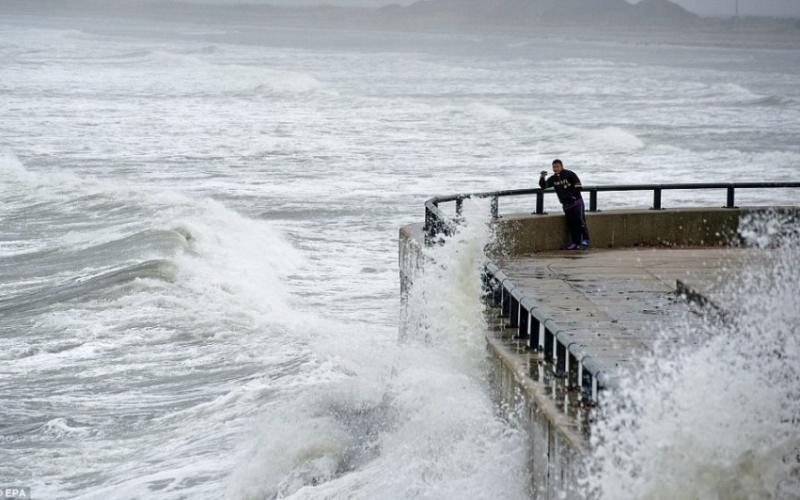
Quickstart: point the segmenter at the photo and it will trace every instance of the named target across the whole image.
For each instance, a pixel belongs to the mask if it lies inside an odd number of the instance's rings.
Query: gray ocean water
[[[37,498],[527,498],[528,486],[523,431],[503,417],[492,400],[483,359],[479,304],[459,266],[475,267],[479,255],[461,251],[448,256],[447,284],[465,293],[441,294],[429,288],[428,330],[398,342],[399,302],[397,231],[400,225],[421,221],[423,201],[435,194],[529,187],[557,156],[587,184],[613,183],[798,180],[800,158],[800,37],[590,34],[496,35],[416,34],[259,29],[238,26],[0,17],[0,403],[1,480],[31,486]],[[722,205],[725,194],[680,192],[663,196],[665,206]],[[798,203],[796,191],[739,193],[738,203]],[[648,206],[646,197],[601,196],[601,207]],[[532,210],[532,199],[500,210]]]

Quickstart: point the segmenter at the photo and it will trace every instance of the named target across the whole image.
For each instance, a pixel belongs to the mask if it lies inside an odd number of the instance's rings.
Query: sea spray
[[[742,224],[741,236],[747,246],[765,250],[739,273],[722,291],[738,306],[719,314],[689,315],[679,324],[666,327],[662,334],[673,341],[671,349],[666,343],[635,372],[626,374],[619,390],[606,395],[592,438],[592,453],[587,462],[590,473],[585,485],[588,498],[621,500],[694,499],[800,499],[800,340],[798,336],[800,279],[797,221],[774,217],[750,218]]]
[[[408,269],[412,281],[407,298],[405,322],[408,326],[408,334],[427,343],[439,345],[455,343],[450,351],[478,356],[483,352],[484,340],[480,335],[474,335],[476,327],[480,328],[485,323],[480,300],[482,283],[481,278],[482,267],[486,258],[483,250],[492,243],[493,232],[488,220],[488,204],[484,201],[465,200],[460,221],[452,235],[436,244],[421,248],[421,266]]]
[[[491,239],[487,207],[482,203],[465,202],[464,219],[457,232],[440,244],[422,249],[425,254],[410,286],[407,303],[409,324],[404,337],[387,342],[376,338],[370,324],[342,325],[319,318],[309,324],[314,334],[314,358],[306,364],[307,384],[272,402],[262,416],[253,439],[240,453],[240,466],[227,482],[229,498],[354,498],[358,499],[459,498],[465,494],[474,499],[527,499],[526,439],[522,431],[499,415],[487,385],[480,294],[484,248]]]

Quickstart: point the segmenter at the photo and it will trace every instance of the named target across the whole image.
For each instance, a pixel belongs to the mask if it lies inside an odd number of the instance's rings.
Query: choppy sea
[[[549,33],[525,35],[411,34],[212,25],[0,16],[0,437],[2,482],[31,486],[36,498],[360,498],[526,498],[529,493],[524,431],[498,409],[486,378],[480,307],[476,291],[480,251],[454,250],[441,260],[445,285],[427,281],[424,329],[399,337],[398,227],[423,220],[423,201],[436,194],[530,187],[557,156],[587,184],[613,183],[799,180],[800,168],[800,39],[672,36]],[[725,192],[664,194],[664,206],[722,205]],[[797,191],[738,193],[737,203],[798,203]],[[647,196],[601,196],[600,207],[647,206]],[[532,210],[532,199],[500,210]],[[798,303],[787,294],[786,311]],[[476,229],[475,242],[489,236]]]

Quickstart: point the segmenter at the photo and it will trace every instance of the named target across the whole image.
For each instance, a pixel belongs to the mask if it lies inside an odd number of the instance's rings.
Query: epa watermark
[[[15,486],[0,486],[0,500],[13,499],[31,499],[31,487]]]

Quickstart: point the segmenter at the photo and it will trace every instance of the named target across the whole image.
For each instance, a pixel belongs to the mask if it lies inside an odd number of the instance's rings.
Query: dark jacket
[[[578,200],[582,199],[581,192],[581,182],[577,175],[573,172],[563,168],[560,174],[555,174],[546,179],[540,176],[539,180],[539,184],[542,189],[550,187],[554,187],[556,193],[562,205],[568,205]]]

